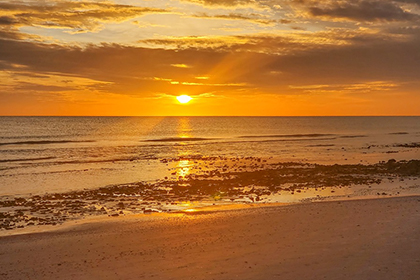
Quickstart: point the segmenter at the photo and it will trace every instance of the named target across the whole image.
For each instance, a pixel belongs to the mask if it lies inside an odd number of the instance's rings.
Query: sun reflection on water
[[[179,161],[176,168],[177,176],[179,178],[185,179],[185,177],[189,174],[191,169],[190,160],[186,159]]]
[[[178,119],[178,137],[183,138],[188,138],[192,137],[190,133],[191,131],[190,119],[186,117],[182,117]]]
[[[184,212],[189,212],[187,213],[195,212],[198,210],[194,208],[196,203],[189,201],[181,201],[183,202],[178,202],[178,206],[181,207],[181,211]]]
[[[192,168],[191,164],[192,164],[189,159],[183,159],[179,160],[176,166],[176,172],[177,178],[181,179],[185,179],[186,176],[189,175],[192,170]],[[190,133],[192,129],[191,130],[190,119],[187,117],[180,117],[178,120],[178,137],[181,138],[188,138],[192,137],[191,133]],[[188,157],[189,153],[182,148],[178,153],[179,157],[184,157],[182,156]],[[187,143],[180,143],[185,145]]]

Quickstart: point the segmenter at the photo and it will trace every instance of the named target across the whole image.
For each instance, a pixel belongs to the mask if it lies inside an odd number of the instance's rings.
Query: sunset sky
[[[0,115],[125,115],[129,116],[206,115],[260,115],[283,116],[308,115],[420,115],[420,0],[263,0],[123,0],[101,1],[41,0],[0,0]],[[175,98],[180,95],[188,95],[194,99],[182,105]]]

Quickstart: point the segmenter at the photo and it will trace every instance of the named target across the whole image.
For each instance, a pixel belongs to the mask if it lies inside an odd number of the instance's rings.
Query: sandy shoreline
[[[188,214],[168,214],[145,218],[141,216],[121,217],[104,222],[88,223],[50,232],[0,237],[0,279],[7,279],[418,279],[420,272],[420,196],[310,203],[283,206]]]
[[[122,216],[155,212],[171,213],[191,208],[230,204],[271,203],[286,203],[310,200],[314,201],[334,198],[343,199],[371,196],[397,196],[420,195],[420,160],[397,161],[393,159],[370,165],[355,164],[341,165],[325,165],[294,162],[269,162],[265,159],[253,157],[243,158],[202,157],[194,159],[177,158],[172,160],[174,164],[181,166],[172,174],[184,174],[176,179],[167,177],[153,182],[136,182],[105,186],[100,188],[54,193],[42,193],[25,196],[13,195],[0,197],[0,237],[3,230],[12,231],[41,226],[50,226],[59,225],[70,221],[101,216]]]

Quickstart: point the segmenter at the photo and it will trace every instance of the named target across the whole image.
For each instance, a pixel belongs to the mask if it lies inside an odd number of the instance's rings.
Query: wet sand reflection
[[[345,197],[355,195],[370,195],[385,196],[420,193],[420,160],[398,161],[392,160],[371,165],[325,165],[290,162],[275,162],[271,159],[266,159],[251,157],[203,157],[198,155],[190,156],[183,155],[175,158],[161,160],[172,174],[154,182],[139,182],[109,186],[97,189],[21,197],[3,197],[0,201],[0,229],[8,229],[21,228],[33,225],[53,225],[62,223],[67,220],[78,219],[88,216],[99,215],[117,216],[137,213],[174,212],[184,210],[192,211],[204,206],[235,204],[290,202],[308,200],[320,200],[332,197]]]

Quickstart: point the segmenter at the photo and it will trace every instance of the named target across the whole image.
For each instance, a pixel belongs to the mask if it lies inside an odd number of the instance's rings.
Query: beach
[[[306,117],[299,118],[205,117],[134,118],[106,117],[2,117],[0,123],[3,134],[0,139],[0,279],[354,279],[417,279],[420,275],[420,141],[419,117],[336,117],[328,118]]]
[[[135,215],[86,221],[43,232],[6,236],[0,237],[0,279],[417,279],[420,273],[420,196],[399,197],[342,201],[331,201],[260,207],[248,205],[241,209],[225,209],[167,214]]]
[[[420,280],[420,0],[309,0],[260,1],[256,0],[0,0],[0,280],[128,280],[132,279],[191,280]]]

